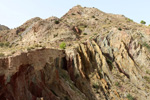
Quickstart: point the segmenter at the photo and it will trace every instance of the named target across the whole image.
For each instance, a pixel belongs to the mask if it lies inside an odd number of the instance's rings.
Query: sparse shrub
[[[37,45],[36,43],[35,47],[39,47],[38,43]]]
[[[58,36],[58,32],[57,34],[54,34],[54,38]]]
[[[148,45],[145,41],[143,44],[144,48],[145,46],[150,52],[150,45]]]
[[[95,16],[92,16],[92,18],[95,18]]]
[[[92,36],[88,39],[92,40],[94,38]]]
[[[146,24],[147,23],[143,20],[142,19],[140,23],[142,24]]]
[[[16,46],[20,45],[18,44],[18,43],[14,45]]]
[[[148,82],[150,83],[150,77],[144,76],[144,79]]]
[[[72,15],[77,15],[73,13],[72,13]]]
[[[8,47],[10,43],[8,41],[7,43],[6,41],[5,46]]]
[[[36,44],[35,47],[42,47],[42,45]]]
[[[93,85],[93,88],[98,89],[99,88],[99,84],[97,83],[93,83],[92,87]]]
[[[94,33],[94,35],[97,35],[97,33]]]
[[[0,47],[3,47],[4,45],[4,43],[0,42]]]
[[[28,47],[27,50],[29,51],[35,48],[33,47]]]
[[[66,43],[64,42],[63,41],[60,45],[61,50],[62,49],[65,49],[66,47]]]
[[[0,42],[0,47],[5,47],[3,46],[7,47],[11,44],[8,42],[2,43],[4,42]]]
[[[95,20],[98,20],[96,17]]]
[[[34,49],[34,47],[29,47],[32,49]]]
[[[27,47],[27,51],[30,51],[31,50],[30,46],[28,49]]]
[[[88,25],[84,25],[85,29],[87,26]]]
[[[131,94],[128,94],[127,96],[128,100],[134,100],[134,96],[133,98]]]
[[[39,45],[39,44],[34,47],[42,47],[42,45]]]
[[[119,86],[119,82],[115,82],[115,86]]]
[[[150,71],[148,70],[146,70],[146,74],[149,74],[150,76]]]
[[[117,29],[121,31],[122,30],[120,27]]]
[[[4,53],[0,53],[0,57],[4,57],[6,55]]]
[[[129,18],[126,20],[129,22],[133,22],[133,20]]]
[[[83,33],[83,35],[87,35],[87,33]]]
[[[55,20],[55,24],[59,24],[60,23],[59,20]]]

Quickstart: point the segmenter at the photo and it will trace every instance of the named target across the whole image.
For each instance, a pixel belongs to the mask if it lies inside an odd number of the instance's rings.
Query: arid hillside
[[[9,30],[9,28],[3,25],[0,25],[0,31],[5,30]]]
[[[0,30],[0,76],[0,100],[150,100],[150,26],[139,24],[128,18],[122,15],[118,15],[106,13],[94,8],[82,7],[78,5],[68,11],[65,15],[60,18],[54,17],[54,16],[46,19],[42,19],[38,17],[29,20],[19,27],[12,29]]]

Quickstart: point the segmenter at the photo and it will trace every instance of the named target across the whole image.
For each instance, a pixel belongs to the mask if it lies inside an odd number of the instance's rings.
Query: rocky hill
[[[29,20],[19,27],[5,31],[0,31],[0,57],[0,100],[150,100],[150,27],[133,22],[132,20],[122,15],[109,14],[101,11],[95,8],[82,7],[78,5],[69,10],[65,15],[60,18],[54,17],[43,19],[37,17]]]
[[[0,25],[0,31],[3,30],[8,30],[10,29],[6,26],[2,25]]]

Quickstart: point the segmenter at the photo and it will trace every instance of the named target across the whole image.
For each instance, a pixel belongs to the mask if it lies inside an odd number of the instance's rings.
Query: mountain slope
[[[1,53],[0,64],[1,71],[0,72],[0,83],[2,86],[0,92],[0,99],[17,100],[127,100],[150,100],[150,79],[150,28],[147,26],[136,23],[122,15],[117,15],[105,13],[95,8],[82,7],[78,5],[69,10],[63,17],[59,18],[55,17],[51,17],[47,19],[34,18],[28,21],[19,27],[8,31],[2,32],[0,40],[3,45],[0,49]]]
[[[3,30],[8,30],[9,28],[3,25],[0,25],[0,31]]]

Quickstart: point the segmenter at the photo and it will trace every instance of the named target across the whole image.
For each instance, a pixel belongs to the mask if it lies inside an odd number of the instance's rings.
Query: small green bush
[[[117,29],[121,31],[122,30],[120,27]]]
[[[142,24],[146,24],[147,23],[143,20],[142,19],[140,23]]]
[[[59,24],[60,23],[58,19],[57,21],[56,19],[55,24]]]
[[[35,47],[31,47],[31,49],[35,49]]]
[[[92,18],[95,18],[95,16],[92,16]]]
[[[35,47],[39,47],[38,43],[37,45],[36,43]]]
[[[0,47],[3,47],[4,45],[4,43],[0,42]]]
[[[29,47],[28,46],[27,51],[29,51],[33,49],[35,48],[33,47]]]
[[[86,26],[88,25],[84,25],[84,28],[88,27]]]
[[[5,45],[7,47],[11,44],[8,42],[6,42]]]
[[[7,47],[11,44],[8,42],[0,42],[0,47],[5,47],[3,46]]]
[[[72,15],[77,15],[73,13],[72,13]]]
[[[98,83],[93,83],[93,86],[92,84],[93,88],[98,89],[99,87]]]
[[[150,83],[150,77],[144,76],[144,79],[148,82]]]
[[[88,39],[92,40],[93,38],[93,36],[92,36]]]
[[[83,33],[83,35],[87,35],[87,33]]]
[[[115,82],[115,86],[119,86],[120,85],[119,82]]]
[[[149,74],[150,76],[150,71],[148,70],[146,70],[146,74]]]
[[[134,100],[134,96],[133,98],[131,94],[128,94],[127,96],[128,100]]]
[[[66,43],[64,42],[63,41],[60,45],[61,50],[62,49],[65,49],[66,47]]]
[[[54,38],[58,36],[58,34],[54,34]]]
[[[97,35],[97,33],[94,33],[94,35]]]
[[[129,18],[126,20],[129,22],[133,22],[133,20]]]
[[[27,51],[30,51],[31,50],[30,46],[28,49],[27,47]]]

